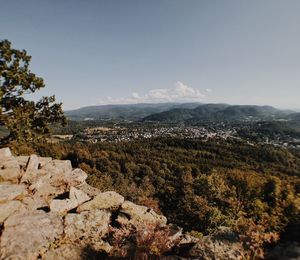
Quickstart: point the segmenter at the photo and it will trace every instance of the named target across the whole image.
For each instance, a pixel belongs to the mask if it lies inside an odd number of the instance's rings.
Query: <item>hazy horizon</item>
[[[282,108],[266,104],[265,105],[247,104],[235,104],[224,102],[208,102],[210,103],[202,102],[177,102],[173,101],[175,102],[154,102],[134,103],[110,103],[106,104],[88,105],[70,109],[63,109],[66,111],[71,111],[80,109],[88,107],[93,107],[112,106],[119,106],[142,105],[146,105],[173,104],[193,104],[193,103],[201,105],[218,104],[223,104],[231,106],[248,106],[246,105],[253,106],[268,106],[273,107],[280,110],[285,110],[289,111],[300,112],[300,109],[294,108]]]
[[[81,0],[67,1],[10,0],[1,4],[0,15],[0,38],[10,40],[14,48],[26,49],[32,57],[31,68],[34,73],[44,78],[47,87],[35,95],[35,100],[42,95],[55,94],[64,105],[64,111],[92,105],[131,103],[199,102],[204,103],[220,103],[254,105],[268,105],[283,109],[291,109],[300,111],[299,99],[300,95],[300,15],[300,1],[290,0],[241,1],[237,0],[220,1],[202,0],[148,1],[144,0],[112,1]]]

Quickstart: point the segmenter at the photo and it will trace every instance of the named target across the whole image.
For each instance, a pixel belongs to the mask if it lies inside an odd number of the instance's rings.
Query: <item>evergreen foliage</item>
[[[12,141],[16,141],[20,142],[25,141],[33,141],[37,138],[38,134],[46,134],[50,132],[49,123],[59,122],[64,124],[66,121],[62,109],[61,104],[55,102],[55,96],[43,97],[37,102],[32,101],[27,99],[27,95],[31,94],[45,87],[43,79],[32,73],[29,67],[31,58],[25,50],[21,50],[13,49],[10,42],[7,39],[0,42],[0,126],[4,127],[9,131],[8,135],[0,137],[0,141],[2,145]]]

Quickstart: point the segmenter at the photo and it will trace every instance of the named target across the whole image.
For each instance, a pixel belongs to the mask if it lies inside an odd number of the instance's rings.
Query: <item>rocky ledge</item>
[[[138,255],[142,256],[153,255],[169,255],[167,259],[179,259],[175,255],[185,256],[190,258],[217,259],[243,259],[242,246],[228,230],[222,228],[214,235],[205,237],[200,240],[182,233],[182,229],[167,223],[166,217],[157,214],[151,209],[126,201],[124,197],[113,191],[102,192],[92,187],[85,182],[87,174],[80,169],[73,169],[70,161],[64,160],[55,160],[34,155],[28,156],[13,156],[9,148],[2,148],[0,152],[0,246],[0,259],[87,259],[114,256],[125,257],[131,255],[138,259]]]

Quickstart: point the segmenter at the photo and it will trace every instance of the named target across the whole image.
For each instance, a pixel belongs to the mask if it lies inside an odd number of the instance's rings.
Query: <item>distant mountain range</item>
[[[81,108],[75,110],[65,111],[66,116],[71,120],[75,120],[78,121],[90,119],[91,120],[124,120],[135,121],[140,120],[150,115],[178,108],[183,109],[191,109],[195,108],[201,104],[199,103],[155,103],[151,104],[138,104],[116,105],[110,105],[90,106]]]
[[[92,106],[70,111],[66,111],[67,117],[72,120],[124,120],[133,121],[152,122],[175,123],[195,123],[203,121],[249,121],[270,120],[274,119],[281,120],[300,120],[300,113],[295,113],[294,111],[280,110],[270,106],[242,105],[214,104],[186,103],[160,103],[156,104],[141,104],[119,105],[114,105]]]
[[[197,121],[201,120],[204,121],[252,121],[273,119],[277,119],[281,118],[285,119],[293,111],[286,111],[280,110],[270,106],[239,105],[215,104],[204,104],[192,109],[174,109],[167,111],[161,113],[153,114],[144,118],[143,121],[147,121],[168,122],[173,123]]]

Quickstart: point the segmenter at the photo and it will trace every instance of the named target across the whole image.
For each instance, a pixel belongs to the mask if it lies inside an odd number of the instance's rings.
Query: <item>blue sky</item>
[[[32,56],[32,71],[45,79],[47,87],[35,96],[56,94],[58,100],[63,102],[65,109],[108,103],[128,103],[177,101],[224,102],[234,104],[266,104],[284,108],[300,108],[300,1],[296,0],[158,0],[63,0],[25,0],[0,0],[0,39],[9,39],[15,48],[26,49]]]

